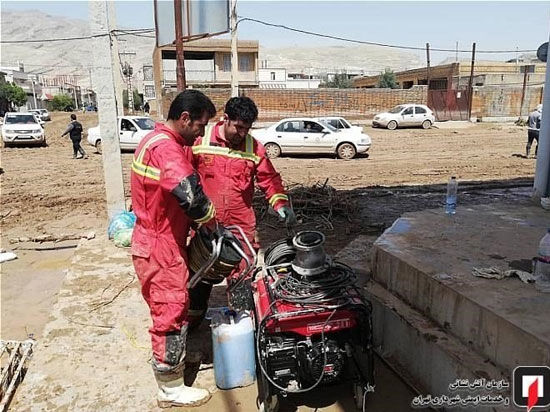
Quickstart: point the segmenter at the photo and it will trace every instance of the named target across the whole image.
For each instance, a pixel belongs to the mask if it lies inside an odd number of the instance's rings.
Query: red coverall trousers
[[[186,246],[191,220],[181,206],[174,194],[181,182],[197,172],[193,169],[191,148],[184,146],[183,138],[165,126],[158,124],[153,132],[144,138],[139,145],[134,156],[131,175],[132,205],[137,217],[132,239],[132,255],[135,270],[142,287],[142,294],[150,309],[152,324],[150,331],[154,358],[153,367],[157,372],[169,372],[178,368],[183,361],[187,331],[187,313],[189,302],[187,286],[189,277]],[[200,224],[207,221],[215,214],[212,204],[206,199],[204,206],[208,211],[194,220]]]

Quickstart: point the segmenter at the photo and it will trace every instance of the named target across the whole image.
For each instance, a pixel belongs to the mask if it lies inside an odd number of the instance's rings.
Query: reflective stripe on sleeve
[[[215,208],[212,202],[211,201],[207,212],[205,216],[199,219],[195,219],[195,223],[196,222],[200,224],[208,222],[211,219],[215,216]]]
[[[277,201],[281,200],[288,201],[288,196],[284,194],[279,193],[275,193],[277,194],[272,195],[269,200],[269,204],[273,207]]]
[[[143,159],[146,151],[152,144],[160,140],[169,139],[169,137],[163,134],[158,135],[153,137],[148,141],[145,144],[141,149],[139,153],[134,158],[132,165],[132,171],[141,176],[149,178],[155,180],[160,180],[160,169],[147,165],[143,163]]]

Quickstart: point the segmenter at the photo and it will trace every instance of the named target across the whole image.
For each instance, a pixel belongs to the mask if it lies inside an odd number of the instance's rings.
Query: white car
[[[361,126],[357,126],[353,125],[343,117],[335,116],[325,117],[316,118],[319,120],[329,124],[336,129],[343,131],[355,130],[356,131],[362,133],[363,129]]]
[[[396,106],[387,112],[380,113],[375,116],[372,122],[372,127],[385,127],[391,130],[398,128],[396,127],[416,126],[420,126],[425,129],[429,129],[435,121],[435,117],[432,111],[427,106],[419,104],[404,104]]]
[[[5,114],[4,120],[2,126],[2,138],[5,147],[17,144],[35,144],[46,145],[46,139],[44,130],[35,114],[28,112],[10,112]]]
[[[28,112],[35,113],[42,121],[46,121],[51,120],[50,115],[47,109],[32,109]]]
[[[366,153],[371,145],[371,138],[364,133],[351,130],[345,132],[341,131],[320,120],[313,118],[287,118],[265,129],[252,130],[252,135],[264,145],[268,158],[275,158],[283,154],[308,153],[335,153],[339,158],[348,160],[354,158],[357,153]]]
[[[119,135],[120,147],[123,150],[135,150],[142,138],[154,129],[155,123],[151,118],[142,116],[122,116],[118,118],[118,126],[117,130]],[[102,150],[100,127],[96,126],[88,130],[87,140],[90,145],[94,146],[100,154]]]

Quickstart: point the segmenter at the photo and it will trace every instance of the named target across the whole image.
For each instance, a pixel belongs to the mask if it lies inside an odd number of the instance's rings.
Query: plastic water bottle
[[[446,214],[450,215],[454,215],[456,213],[457,195],[457,190],[458,184],[455,176],[452,176],[448,182],[446,199],[445,210]]]
[[[546,292],[550,292],[550,230],[549,228],[544,237],[540,240],[538,251],[538,255],[535,259],[535,267],[534,271],[535,279],[535,285],[538,290]]]

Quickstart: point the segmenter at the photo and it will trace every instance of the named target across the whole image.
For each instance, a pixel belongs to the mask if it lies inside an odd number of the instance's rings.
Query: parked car
[[[353,125],[343,117],[333,116],[328,117],[321,117],[317,119],[326,123],[339,130],[347,131],[348,130],[354,130],[362,133],[363,129],[361,126],[355,126]]]
[[[18,144],[35,144],[46,145],[46,139],[44,130],[35,114],[28,112],[7,112],[4,117],[4,121],[2,125],[2,138],[5,147]]]
[[[361,132],[354,130],[343,132],[322,121],[312,118],[287,118],[265,129],[252,130],[252,135],[260,141],[265,146],[267,157],[276,158],[282,154],[305,153],[335,153],[339,158],[348,160],[354,158],[357,153],[366,153],[372,144],[369,136]]]
[[[34,112],[32,112],[32,113],[36,120],[40,125],[44,129],[45,121],[41,119],[40,115]]]
[[[40,119],[44,121],[48,121],[51,120],[48,110],[44,109],[32,109],[28,111],[34,113],[36,113],[39,117]]]
[[[122,116],[118,118],[118,124],[117,131],[119,135],[120,147],[123,150],[134,150],[144,136],[154,129],[155,123],[151,118],[142,116]],[[90,145],[94,146],[100,154],[102,150],[101,136],[99,126],[88,129],[87,135],[87,140]]]
[[[415,126],[420,126],[425,129],[430,128],[435,121],[435,117],[432,111],[427,106],[419,104],[404,104],[396,106],[387,112],[380,113],[375,116],[372,122],[372,127],[384,127],[388,129],[393,130],[398,127]]]

